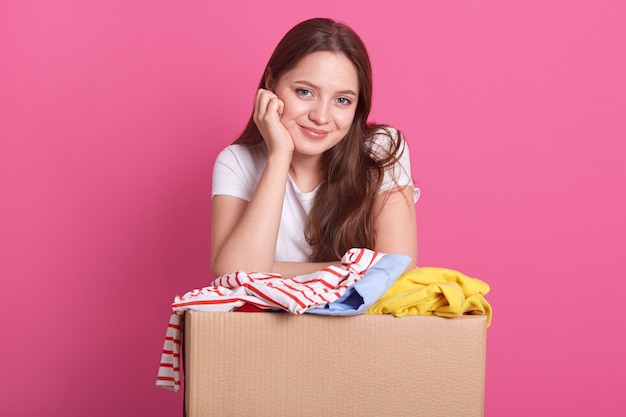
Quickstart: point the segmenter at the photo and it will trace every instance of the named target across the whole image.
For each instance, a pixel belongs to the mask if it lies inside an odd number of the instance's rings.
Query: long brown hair
[[[374,248],[375,236],[373,224],[373,206],[387,168],[397,161],[398,150],[401,144],[400,133],[393,135],[387,126],[367,123],[371,108],[372,94],[372,70],[366,47],[358,35],[347,25],[325,18],[315,18],[301,22],[290,30],[279,43],[270,58],[258,88],[266,88],[267,79],[279,80],[282,75],[296,66],[301,59],[313,52],[324,51],[339,53],[347,57],[356,68],[359,84],[359,94],[354,119],[346,136],[336,145],[322,155],[321,166],[324,177],[318,190],[305,227],[306,238],[312,249],[311,261],[318,262],[339,260],[348,249],[355,247]],[[243,132],[234,143],[250,146],[262,144],[263,140],[251,116]],[[391,139],[386,155],[374,154],[370,143],[375,133],[386,134]]]

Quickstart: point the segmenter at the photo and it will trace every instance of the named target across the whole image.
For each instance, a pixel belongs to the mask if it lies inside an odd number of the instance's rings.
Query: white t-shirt
[[[212,185],[212,197],[219,195],[228,195],[250,201],[255,190],[268,158],[266,146],[247,147],[235,144],[227,146],[218,156],[214,165]],[[306,241],[304,233],[304,226],[318,188],[310,192],[302,193],[289,175],[287,182],[275,254],[275,261],[307,262],[312,251],[310,246]],[[420,190],[414,187],[411,175],[410,158],[409,148],[402,137],[402,145],[398,152],[402,152],[399,162],[385,173],[385,177],[379,192],[383,192],[393,187],[411,185],[414,191],[414,203],[419,199]],[[389,137],[383,134],[377,134],[372,143],[374,149],[387,149],[390,142]],[[392,128],[390,133],[397,134]]]

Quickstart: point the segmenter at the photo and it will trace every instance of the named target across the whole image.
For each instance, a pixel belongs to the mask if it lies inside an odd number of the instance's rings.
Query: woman
[[[340,265],[340,259],[349,248],[362,247],[385,253],[408,254],[413,260],[406,269],[416,267],[417,237],[414,205],[419,196],[419,190],[413,187],[408,148],[400,133],[391,127],[366,123],[371,108],[372,78],[369,58],[364,44],[352,29],[333,20],[317,18],[299,23],[284,36],[270,58],[256,94],[253,114],[240,137],[220,153],[214,167],[212,199],[212,270],[216,277],[235,271],[280,273],[284,276],[307,274],[331,265]]]

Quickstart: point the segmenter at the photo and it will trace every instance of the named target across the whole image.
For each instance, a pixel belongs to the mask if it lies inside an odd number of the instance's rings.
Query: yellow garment
[[[397,317],[408,315],[434,315],[446,317],[455,317],[464,314],[484,314],[488,316],[487,326],[491,324],[492,308],[483,296],[489,292],[490,288],[488,284],[478,279],[468,277],[461,273],[450,269],[431,267],[422,267],[410,270],[401,275],[383,296],[368,310],[365,314],[391,314]]]

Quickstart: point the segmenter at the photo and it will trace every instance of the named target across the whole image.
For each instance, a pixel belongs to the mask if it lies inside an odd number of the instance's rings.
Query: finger
[[[277,95],[272,92],[268,90],[263,89],[259,89],[257,93],[256,101],[255,106],[255,111],[256,115],[259,120],[264,118],[269,113],[274,113],[268,109],[272,101],[278,99]]]
[[[258,120],[259,112],[259,104],[261,96],[263,93],[263,89],[258,89],[256,93],[254,101],[254,105],[253,116],[254,120]]]
[[[269,101],[268,90],[262,89],[258,89],[255,99],[255,103],[253,117],[254,115],[255,120],[261,120],[264,116],[266,112]]]
[[[279,119],[283,117],[282,116],[284,112],[284,103],[282,100],[278,99],[276,100],[278,100],[277,105],[278,103],[277,111],[279,118]]]
[[[267,109],[266,117],[270,120],[279,120],[282,116],[283,111],[284,107],[284,102],[277,97],[271,98],[268,104]]]

